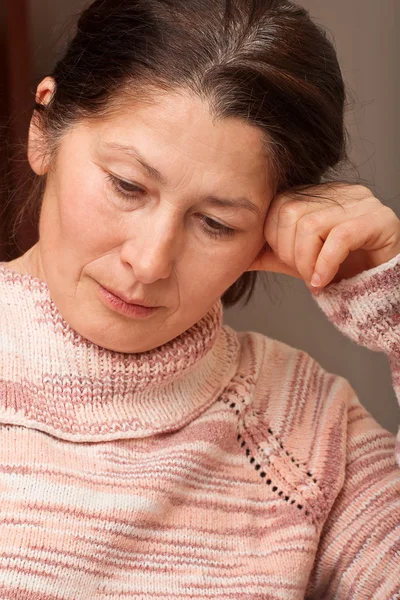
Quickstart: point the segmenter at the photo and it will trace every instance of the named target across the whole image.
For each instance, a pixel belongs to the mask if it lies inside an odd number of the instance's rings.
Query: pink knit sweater
[[[200,322],[163,346],[142,354],[121,354],[92,344],[71,328],[57,310],[44,281],[12,271],[0,264],[0,599],[4,600],[213,600],[298,600],[302,599],[377,600],[400,599],[400,439],[386,430],[366,411],[347,379],[326,371],[306,352],[255,332],[239,333],[223,324],[220,300]],[[326,288],[314,299],[330,320],[358,344],[386,354],[392,368],[394,389],[400,399],[400,255],[383,265]]]

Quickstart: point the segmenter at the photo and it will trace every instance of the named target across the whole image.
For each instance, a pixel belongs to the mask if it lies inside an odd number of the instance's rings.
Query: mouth
[[[99,294],[102,301],[110,308],[119,313],[132,318],[145,318],[150,316],[160,309],[160,306],[149,306],[142,303],[142,300],[128,301],[115,293],[100,285]]]
[[[103,287],[102,285],[103,289],[104,289],[127,304],[131,305],[142,306],[146,307],[147,308],[157,308],[160,306],[156,306],[151,304],[145,300],[143,299],[136,298],[131,299],[126,295],[122,292],[121,293],[112,289]]]

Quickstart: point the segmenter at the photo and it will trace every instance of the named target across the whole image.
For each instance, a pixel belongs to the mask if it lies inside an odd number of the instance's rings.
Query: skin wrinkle
[[[163,186],[168,186],[168,179],[162,175],[159,171],[147,163],[139,155],[135,148],[117,144],[112,142],[105,142],[104,146],[111,149],[118,150],[125,153],[129,156],[131,156],[142,165],[145,170],[149,172],[150,176],[160,183]],[[244,198],[244,202],[240,199],[227,199],[211,197],[208,200],[214,204],[224,205],[222,203],[235,202],[241,203],[246,209],[250,209],[260,217],[262,213],[258,207],[250,202],[248,199]],[[199,161],[200,165],[201,161]]]
[[[258,129],[234,118],[214,121],[207,103],[191,94],[170,93],[150,102],[129,101],[107,119],[77,122],[62,135],[54,162],[43,165],[43,154],[35,153],[38,129],[31,127],[29,160],[34,172],[47,175],[39,228],[39,241],[28,255],[13,262],[16,269],[24,267],[33,275],[45,281],[60,313],[75,330],[90,341],[103,347],[121,352],[143,352],[157,347],[176,337],[200,320],[231,285],[251,266],[264,243],[264,222],[272,196],[262,135]],[[103,304],[98,295],[100,284],[125,294],[131,298],[143,298],[153,304],[163,304],[162,308],[145,320],[130,319],[113,311]],[[157,182],[132,158],[103,147],[106,142],[135,146],[144,157],[167,178],[166,186]],[[215,206],[202,200],[209,196],[233,198],[248,197],[258,207],[261,217],[247,210]],[[139,196],[127,198],[118,194],[107,178],[110,174],[145,190]],[[203,228],[210,230],[210,220],[234,229],[234,236],[211,237]],[[49,98],[52,79],[47,77],[38,88],[39,99]]]

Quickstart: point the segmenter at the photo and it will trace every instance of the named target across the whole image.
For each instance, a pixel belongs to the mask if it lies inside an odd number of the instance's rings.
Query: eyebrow
[[[122,152],[136,159],[153,179],[165,186],[167,185],[167,179],[156,169],[147,163],[143,157],[135,147],[122,145],[114,142],[105,142],[104,146],[108,148]],[[246,209],[256,214],[257,216],[262,217],[262,212],[259,207],[254,204],[247,197],[229,198],[224,198],[213,196],[208,196],[204,199],[214,206],[240,208]]]

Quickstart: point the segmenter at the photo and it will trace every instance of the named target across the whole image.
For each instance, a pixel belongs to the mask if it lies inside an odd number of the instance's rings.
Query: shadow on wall
[[[31,59],[32,52],[28,3],[23,0],[16,2],[7,0],[1,4],[0,17],[0,43],[1,47],[0,70],[0,143],[1,165],[0,206],[0,260],[10,260],[17,257],[35,243],[37,236],[35,224],[28,221],[22,226],[15,237],[12,236],[11,222],[18,203],[26,198],[29,191],[29,182],[31,171],[26,159],[26,151],[27,135],[33,100],[32,89],[33,75]]]

